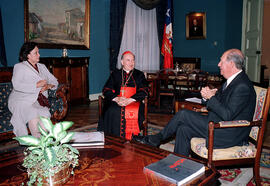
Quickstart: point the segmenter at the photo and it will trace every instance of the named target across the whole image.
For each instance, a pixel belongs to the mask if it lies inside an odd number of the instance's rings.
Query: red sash
[[[125,107],[125,117],[126,121],[125,138],[129,140],[131,140],[132,134],[137,135],[138,135],[140,131],[139,129],[138,118],[138,114],[140,102],[133,102]],[[134,87],[121,87],[120,94],[119,96],[123,96],[127,98],[129,98],[136,93],[136,88]]]

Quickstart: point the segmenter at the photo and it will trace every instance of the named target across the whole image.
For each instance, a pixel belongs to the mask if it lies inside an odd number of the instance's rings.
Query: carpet
[[[253,169],[251,168],[237,168],[235,169],[220,169],[219,171],[221,175],[219,179],[221,186],[245,186],[243,185],[251,186],[255,185],[255,183],[252,178],[253,178]],[[270,186],[270,150],[268,149],[263,149],[261,156],[261,164],[260,162],[261,167],[260,169],[261,181],[262,185],[268,185]],[[151,124],[148,124],[148,134],[151,135],[158,133],[163,127]],[[172,140],[164,144],[160,145],[160,148],[163,149],[173,152],[175,141],[176,140]],[[87,126],[76,129],[76,131],[96,131],[97,125],[97,124]]]

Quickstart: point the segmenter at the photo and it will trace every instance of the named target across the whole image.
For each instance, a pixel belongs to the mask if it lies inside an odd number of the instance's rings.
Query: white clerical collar
[[[227,79],[227,86],[226,87],[230,84],[235,77],[243,71],[242,70],[238,71],[238,72],[234,74],[230,77]]]
[[[123,68],[124,72],[125,71],[128,75],[130,71],[128,71]]]

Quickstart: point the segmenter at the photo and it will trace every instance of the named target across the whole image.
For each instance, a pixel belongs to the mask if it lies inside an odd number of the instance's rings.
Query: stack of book
[[[180,185],[186,184],[188,182],[205,172],[205,168],[204,164],[185,158],[177,156],[173,154],[170,154],[165,158],[157,162],[156,162],[144,167],[144,171],[147,173],[156,175],[157,176],[165,179],[175,184]]]
[[[75,147],[92,146],[104,146],[104,132],[75,132],[75,133],[70,143],[70,145],[74,146]]]

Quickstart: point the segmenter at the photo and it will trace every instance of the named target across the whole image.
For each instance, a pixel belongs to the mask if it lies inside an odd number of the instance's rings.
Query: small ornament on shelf
[[[62,53],[62,57],[67,57],[68,56],[68,52],[66,48],[63,48]]]

